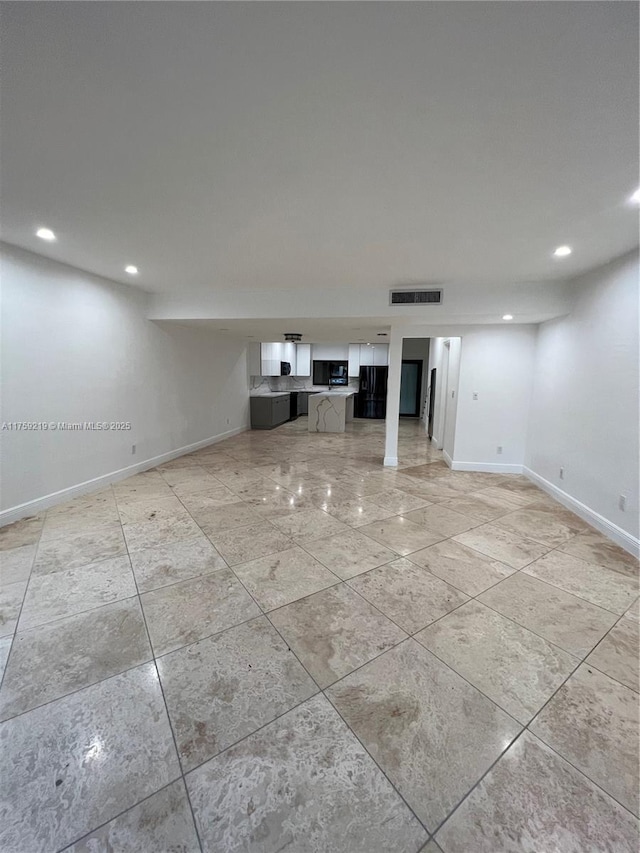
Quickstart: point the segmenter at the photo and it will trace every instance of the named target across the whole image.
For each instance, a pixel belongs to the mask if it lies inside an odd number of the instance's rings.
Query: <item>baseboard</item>
[[[385,456],[383,462],[383,466],[388,467],[398,467],[398,457]]]
[[[465,471],[504,474],[523,474],[523,466],[519,464],[489,463],[479,463],[452,461],[450,467],[455,471]]]
[[[451,468],[453,467],[453,463],[451,458],[449,454],[446,451],[442,450],[444,460],[448,467]]]
[[[525,466],[523,470],[525,476],[563,505],[624,549],[636,557],[640,556],[640,540],[618,526],[584,504]]]
[[[60,503],[65,502],[81,495],[100,490],[113,483],[152,468],[181,456],[220,442],[249,429],[248,424],[225,432],[126,467],[75,485],[5,510],[0,511],[0,527],[14,522],[26,516],[34,515]]]

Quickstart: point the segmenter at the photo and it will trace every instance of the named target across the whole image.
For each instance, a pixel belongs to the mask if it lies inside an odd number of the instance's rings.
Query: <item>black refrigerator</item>
[[[361,418],[384,419],[386,414],[387,381],[388,375],[388,367],[364,366],[360,368],[359,389],[355,403],[355,416]]]

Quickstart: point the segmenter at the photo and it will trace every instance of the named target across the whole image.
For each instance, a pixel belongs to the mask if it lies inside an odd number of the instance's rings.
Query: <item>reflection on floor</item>
[[[304,418],[271,432],[248,432],[1,530],[2,568],[1,641],[6,670],[0,694],[1,780],[0,849],[5,853],[51,853],[55,851],[210,851],[375,853],[539,851],[637,851],[638,800],[638,589],[635,560],[519,476],[450,472],[415,421],[400,423],[400,470],[382,469],[384,424],[355,421],[344,435],[308,435]]]

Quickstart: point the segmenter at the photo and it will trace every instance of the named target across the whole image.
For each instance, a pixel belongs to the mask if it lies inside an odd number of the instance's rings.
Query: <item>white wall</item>
[[[453,456],[455,467],[464,467],[472,462],[476,470],[503,470],[497,466],[515,466],[512,470],[517,471],[524,464],[526,447],[536,343],[536,327],[524,325],[506,326],[478,328],[462,336],[460,371],[454,452]],[[498,453],[497,446],[502,446],[502,454]]]
[[[639,277],[638,254],[632,254],[576,280],[576,301],[572,313],[567,317],[542,324],[539,329],[527,456],[527,465],[532,473],[636,540],[638,536],[638,384],[638,295]],[[627,494],[627,510],[623,511],[618,507],[619,494]],[[615,536],[617,532],[600,523],[600,528]],[[561,465],[564,469],[564,480],[558,476]]]
[[[10,247],[2,246],[2,421],[131,421],[133,429],[125,432],[1,431],[1,508],[12,508],[170,452],[248,426],[249,416],[245,345],[239,341],[216,338],[213,332],[169,323],[160,324],[146,320],[148,297],[144,293]],[[14,520],[6,513],[1,520]]]

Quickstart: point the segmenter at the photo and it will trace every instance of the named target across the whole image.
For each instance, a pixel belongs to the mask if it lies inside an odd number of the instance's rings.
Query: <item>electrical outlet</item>
[[[496,451],[498,455],[501,455],[503,451],[503,447],[501,446],[497,446]]]
[[[477,392],[473,392],[472,397],[473,400],[478,400],[478,394]]]
[[[229,425],[230,423],[230,418],[227,418],[226,420],[226,424]]]
[[[625,494],[620,494],[618,502],[619,509],[626,512],[627,497]]]
[[[563,480],[564,478],[564,467],[560,467],[559,472],[559,479]]]
[[[133,444],[131,448],[131,452],[133,456],[136,452],[136,444]]]

